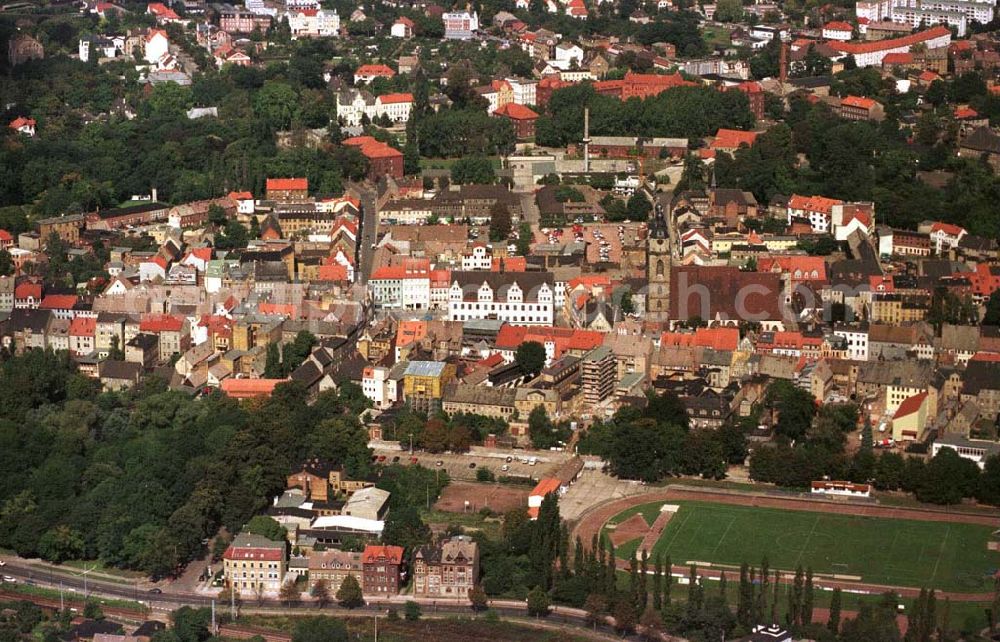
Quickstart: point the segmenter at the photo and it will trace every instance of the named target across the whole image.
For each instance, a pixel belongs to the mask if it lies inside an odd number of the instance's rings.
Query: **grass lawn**
[[[992,530],[989,526],[889,519],[680,501],[681,508],[667,526],[654,548],[654,553],[669,553],[674,564],[698,562],[737,566],[745,561],[757,565],[767,555],[772,569],[793,570],[800,564],[819,574],[835,574],[860,577],[864,582],[911,587],[932,587],[937,589],[964,592],[988,591],[992,588],[991,574],[1000,564],[1000,554],[985,549]],[[611,519],[614,524],[639,511],[650,525],[658,515],[661,502],[634,507]],[[618,553],[624,557],[634,553],[639,542],[634,540],[619,546]]]

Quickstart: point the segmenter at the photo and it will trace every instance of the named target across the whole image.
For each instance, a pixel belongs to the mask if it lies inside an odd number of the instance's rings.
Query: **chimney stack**
[[[590,160],[589,147],[590,143],[589,128],[589,107],[585,105],[584,112],[584,134],[583,138],[584,150],[584,173],[590,173]]]

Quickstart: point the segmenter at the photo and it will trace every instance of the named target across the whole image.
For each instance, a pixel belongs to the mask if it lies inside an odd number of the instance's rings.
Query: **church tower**
[[[671,231],[665,217],[662,205],[658,203],[655,207],[655,216],[649,227],[646,254],[648,290],[647,295],[646,312],[650,319],[661,322],[669,321],[671,274]]]

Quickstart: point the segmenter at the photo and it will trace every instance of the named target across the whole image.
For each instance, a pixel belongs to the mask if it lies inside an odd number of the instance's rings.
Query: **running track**
[[[574,527],[571,538],[580,537],[582,542],[589,543],[595,533],[599,533],[607,521],[625,510],[634,506],[662,501],[689,500],[737,505],[886,518],[990,525],[1000,529],[1000,517],[983,514],[955,513],[915,508],[889,507],[876,504],[856,504],[836,501],[789,497],[785,498],[744,492],[705,490],[672,487],[665,490],[621,499],[602,504],[583,514]],[[904,597],[917,597],[921,588],[830,580],[817,577],[814,581],[816,586],[858,591],[869,591],[876,594],[892,590]],[[994,592],[964,593],[937,591],[939,599],[948,598],[954,601],[980,602],[993,600]],[[722,573],[718,569],[699,569],[700,575],[716,578]],[[687,574],[689,567],[673,565],[674,573]],[[628,570],[627,561],[618,559],[618,568]],[[792,578],[782,575],[781,582],[791,582]]]

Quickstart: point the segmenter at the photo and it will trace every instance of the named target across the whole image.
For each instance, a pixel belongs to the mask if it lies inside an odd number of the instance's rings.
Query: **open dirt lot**
[[[485,506],[496,512],[504,512],[511,509],[527,505],[527,499],[532,487],[527,486],[486,483],[458,482],[452,482],[444,490],[434,507],[438,511],[461,513],[466,511],[464,502],[469,501],[469,510],[477,511]]]

